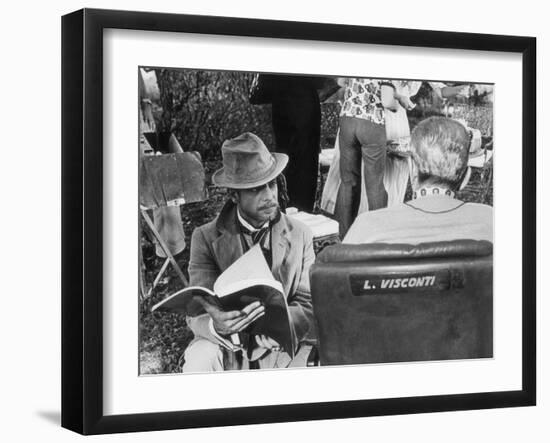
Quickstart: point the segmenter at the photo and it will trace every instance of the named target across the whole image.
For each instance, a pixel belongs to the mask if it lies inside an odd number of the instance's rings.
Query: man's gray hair
[[[460,185],[467,166],[471,136],[467,128],[459,122],[445,117],[431,117],[417,124],[411,135],[412,155],[418,169],[419,181],[435,184],[444,183],[454,187]]]

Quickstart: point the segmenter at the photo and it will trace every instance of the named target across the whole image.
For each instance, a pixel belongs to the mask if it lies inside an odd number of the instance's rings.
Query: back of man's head
[[[468,165],[468,155],[470,143],[470,134],[463,124],[452,119],[441,117],[431,117],[417,124],[411,135],[412,154],[418,171],[418,184],[445,185],[453,189],[459,187],[465,175]]]

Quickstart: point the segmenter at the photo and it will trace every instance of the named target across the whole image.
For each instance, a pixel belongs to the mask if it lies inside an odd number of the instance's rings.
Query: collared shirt
[[[266,221],[260,228],[256,228],[254,227],[244,219],[240,213],[239,209],[237,207],[237,216],[238,220],[241,224],[243,226],[248,230],[252,232],[258,231],[269,226],[269,221]]]
[[[271,243],[271,236],[270,221],[266,221],[260,228],[255,228],[242,217],[238,208],[237,209],[237,221],[241,228],[241,239],[244,252],[248,250],[257,243],[259,243],[270,269],[272,264]]]
[[[466,203],[447,195],[435,195],[431,194],[404,203],[387,208],[363,213],[357,217],[344,239],[343,243],[353,244],[368,243],[398,243],[415,244],[426,242],[446,241],[462,239],[483,240],[493,241],[493,208],[487,205],[475,203]]]
[[[340,115],[341,116],[353,117],[357,118],[366,119],[378,124],[384,124],[385,120],[383,107],[381,101],[381,85],[388,85],[394,87],[392,83],[388,80],[361,78],[348,78],[344,96],[344,100]]]

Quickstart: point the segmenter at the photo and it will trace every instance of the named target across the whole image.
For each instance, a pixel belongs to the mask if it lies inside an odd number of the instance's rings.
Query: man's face
[[[276,180],[272,180],[271,182],[255,188],[240,190],[236,190],[233,197],[234,201],[238,206],[241,214],[249,223],[255,227],[260,227],[268,221],[274,219],[277,215],[279,210],[278,199],[278,190]]]

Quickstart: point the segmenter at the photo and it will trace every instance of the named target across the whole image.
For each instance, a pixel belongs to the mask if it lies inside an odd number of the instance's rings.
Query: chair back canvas
[[[153,209],[168,206],[173,206],[200,201],[205,198],[205,172],[199,154],[195,152],[185,152],[181,153],[142,156],[140,160],[139,189],[139,198],[142,209]]]
[[[493,354],[493,296],[492,243],[484,241],[462,241],[430,243],[418,245],[348,245],[344,244],[327,247],[319,256],[311,271],[311,285],[314,313],[318,329],[320,365],[335,365],[482,358],[491,358]]]

